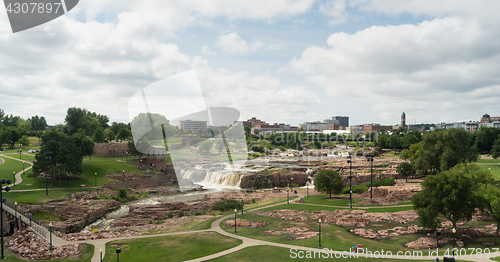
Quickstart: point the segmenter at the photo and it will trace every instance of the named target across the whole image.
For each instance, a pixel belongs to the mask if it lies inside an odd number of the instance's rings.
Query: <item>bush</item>
[[[217,210],[223,212],[229,211],[234,209],[241,210],[242,207],[240,202],[233,199],[228,199],[230,200],[224,200],[216,202],[212,207],[212,210]]]
[[[179,218],[184,216],[185,215],[183,210],[179,211],[177,218],[178,216]]]
[[[126,188],[119,188],[118,191],[118,198],[126,198],[127,196],[127,192]]]
[[[352,189],[353,193],[357,194],[361,194],[367,191],[368,191],[369,188],[365,185],[363,184],[361,185],[356,185],[352,186]],[[343,188],[342,194],[349,194],[349,187],[344,187],[346,188]]]
[[[173,218],[174,217],[172,212],[170,212],[169,214],[168,212],[167,218]]]
[[[373,180],[373,187],[386,186],[394,186],[396,183],[394,179],[394,178],[390,177],[392,178],[378,179]],[[366,182],[368,183],[364,183],[369,189],[370,185],[370,182]]]

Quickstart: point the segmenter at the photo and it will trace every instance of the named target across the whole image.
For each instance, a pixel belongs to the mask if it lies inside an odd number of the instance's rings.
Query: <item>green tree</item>
[[[95,143],[100,143],[104,142],[105,138],[105,136],[103,128],[97,128],[94,132],[92,139]]]
[[[47,124],[44,116],[38,117],[40,116],[36,115],[28,119],[29,120],[31,121],[31,129],[37,131],[44,130],[46,129],[48,125]]]
[[[495,233],[494,240],[494,244],[496,245],[497,238],[500,230],[500,189],[498,186],[490,184],[480,186],[479,194],[481,199],[484,209],[491,213],[494,219],[497,224],[497,229]]]
[[[328,170],[329,169],[324,169],[320,171],[319,171],[315,179],[315,187],[316,191],[321,192],[329,193],[329,197],[331,198],[332,193],[336,194],[340,194],[341,193],[344,186],[343,183],[342,179],[338,171]]]
[[[405,179],[407,183],[407,178],[410,176],[414,176],[416,173],[416,171],[412,164],[407,162],[402,162],[397,166],[396,170],[399,175],[405,178]]]
[[[39,155],[35,155],[36,162],[35,160],[33,167],[33,174],[28,176],[37,176],[41,173],[45,173],[46,167],[48,172],[54,180],[58,178],[60,183],[63,176],[71,173],[75,175],[78,175],[82,173],[82,164],[84,156],[90,156],[93,152],[94,144],[88,137],[83,134],[79,133],[69,136],[62,132],[57,132],[54,128],[42,135],[42,141]],[[45,153],[49,152],[51,152],[50,158],[46,158]]]
[[[419,174],[435,174],[442,171],[445,171],[460,163],[467,163],[477,161],[479,153],[473,144],[471,133],[462,128],[457,128],[455,129],[443,130],[428,132],[423,136],[417,158],[412,162]]]
[[[417,158],[418,154],[418,152],[421,146],[421,142],[417,142],[419,143],[411,144],[409,148],[403,150],[400,155],[400,158],[404,160],[408,160],[413,161]]]
[[[481,207],[480,199],[477,193],[480,186],[493,182],[493,177],[490,172],[481,168],[475,164],[459,164],[451,169],[432,176],[427,176],[422,183],[422,191],[414,195],[412,202],[416,211],[419,215],[420,221],[424,227],[435,228],[438,215],[442,215],[448,220],[452,222],[455,229],[457,221],[462,220],[466,221],[470,220],[477,207]]]
[[[24,146],[29,146],[30,144],[29,140],[26,135],[24,135],[19,139],[18,143],[23,145]]]
[[[132,137],[132,134],[130,130],[126,128],[121,128],[123,129],[120,129],[118,133],[116,138],[123,141],[128,139]]]
[[[479,130],[475,132],[475,139],[474,144],[479,151],[481,152],[490,153],[494,144],[495,140],[500,136],[500,130],[499,128],[482,126]]]
[[[393,148],[395,153],[396,153],[396,150],[401,148],[401,145],[399,135],[396,133],[394,133],[389,136],[389,146],[392,150]]]
[[[493,158],[498,159],[496,158],[500,157],[500,135],[494,142],[493,146],[492,147],[491,154]]]
[[[116,136],[112,130],[110,129],[108,129],[104,132],[105,134],[106,141],[107,139],[110,143],[113,140],[115,140]]]
[[[203,155],[204,154],[208,154],[208,153],[211,149],[213,145],[214,144],[212,140],[208,139],[199,143],[198,147],[199,153]]]
[[[219,156],[220,154],[225,147],[224,141],[221,137],[220,139],[217,139],[214,144],[215,144],[215,147],[218,152]]]

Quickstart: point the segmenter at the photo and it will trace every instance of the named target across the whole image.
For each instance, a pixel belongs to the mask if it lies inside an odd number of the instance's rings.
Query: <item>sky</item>
[[[163,79],[194,69],[206,101],[212,106],[228,106],[239,110],[241,120],[256,117],[270,123],[300,124],[306,121],[319,121],[339,115],[350,116],[350,125],[371,123],[398,124],[403,110],[407,116],[407,124],[479,120],[482,115],[500,116],[500,15],[500,1],[362,0],[263,0],[241,1],[223,0],[177,1],[155,0],[84,0],[65,15],[42,25],[13,34],[5,8],[0,6],[0,108],[7,113],[27,118],[34,115],[45,116],[50,125],[63,123],[68,107],[78,107],[109,116],[110,121],[129,122],[128,103],[130,98],[143,88]]]

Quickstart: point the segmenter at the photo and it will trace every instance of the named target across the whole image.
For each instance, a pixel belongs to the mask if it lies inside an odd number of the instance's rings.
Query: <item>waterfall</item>
[[[231,173],[218,171],[214,171],[208,173],[205,178],[204,183],[218,186],[222,186],[239,187],[241,180],[241,179],[244,175],[245,174]]]

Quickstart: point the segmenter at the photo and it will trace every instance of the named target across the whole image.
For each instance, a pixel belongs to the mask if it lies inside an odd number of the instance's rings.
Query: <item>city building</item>
[[[480,122],[482,124],[484,124],[496,122],[500,122],[500,117],[491,117],[489,116],[491,115],[485,114],[481,117]]]
[[[401,116],[401,122],[400,127],[406,127],[406,114],[403,112]]]
[[[394,126],[390,125],[385,125],[375,124],[371,123],[373,124],[367,124],[363,125],[363,131],[365,134],[370,132],[374,132],[379,133],[384,130],[386,131],[390,131],[394,129]]]
[[[189,130],[195,132],[202,130],[204,131],[207,130],[207,121],[202,121],[184,120],[180,120],[179,123],[179,128],[183,130]]]
[[[279,123],[270,124],[256,118],[257,117],[252,117],[252,118],[245,121],[242,121],[243,125],[243,126],[251,128],[251,134],[257,134],[261,133],[268,134],[279,132],[290,132],[297,131],[299,127],[290,126],[289,124]]]

